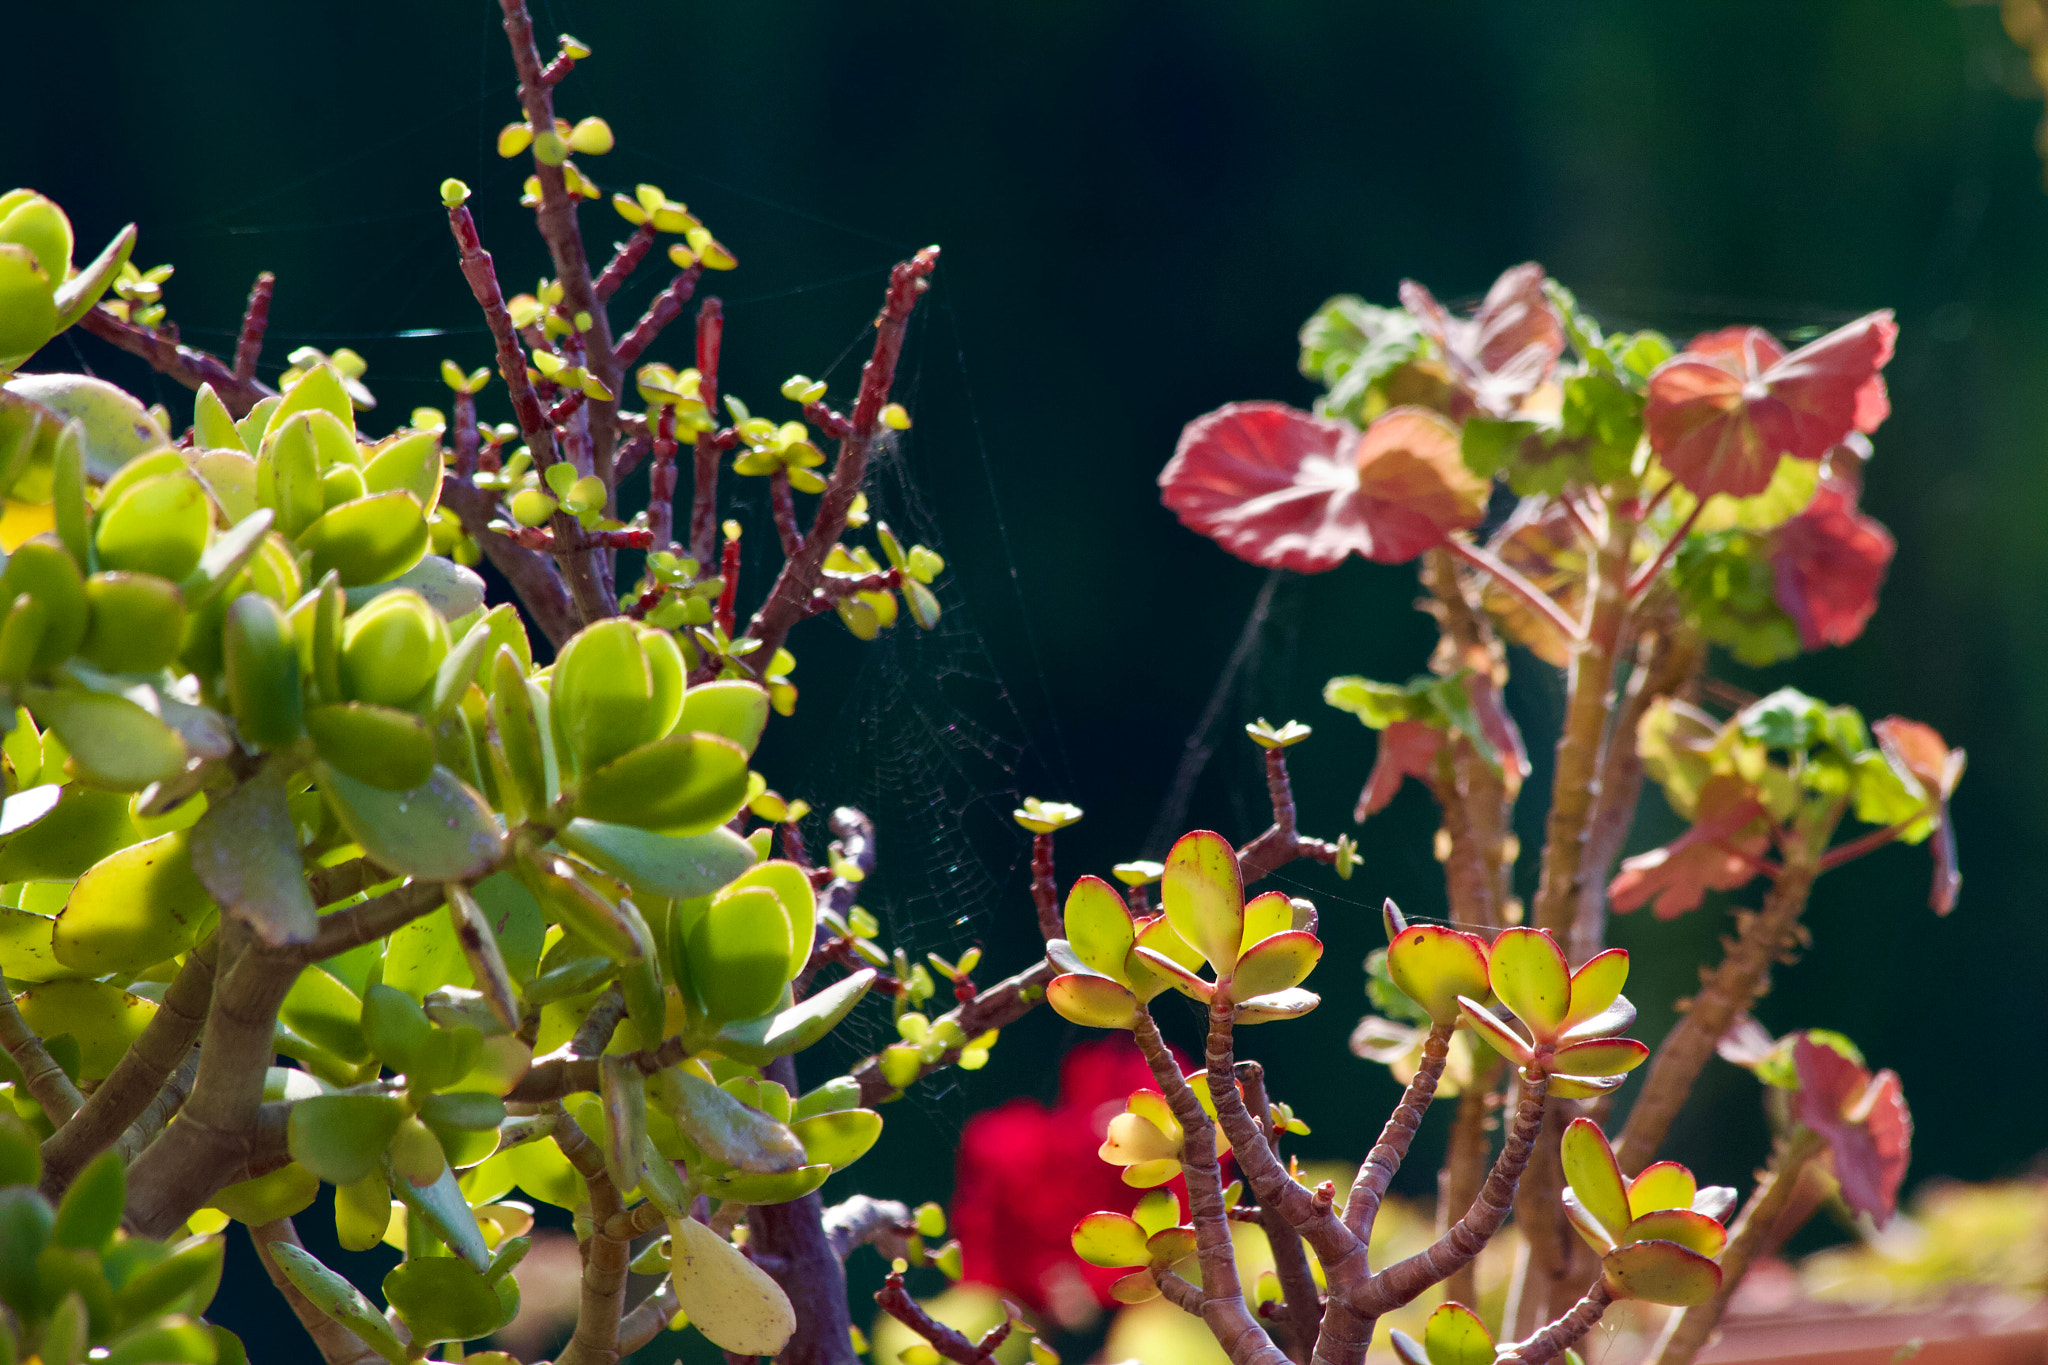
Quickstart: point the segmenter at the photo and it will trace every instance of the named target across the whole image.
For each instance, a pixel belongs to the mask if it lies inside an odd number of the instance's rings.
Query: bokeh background
[[[950,558],[949,617],[938,634],[856,647],[827,622],[799,637],[804,704],[764,757],[775,784],[818,805],[865,802],[881,822],[882,866],[864,899],[914,951],[985,944],[991,980],[1032,953],[1025,838],[1006,817],[1020,793],[1077,801],[1089,815],[1059,843],[1063,878],[1163,850],[1165,836],[1204,823],[1246,839],[1266,821],[1247,719],[1298,717],[1318,730],[1294,763],[1305,826],[1334,837],[1372,758],[1372,736],[1318,699],[1332,673],[1407,678],[1431,642],[1410,568],[1352,564],[1320,578],[1273,581],[1178,528],[1152,483],[1184,421],[1228,399],[1312,397],[1295,368],[1295,328],[1332,292],[1389,301],[1404,274],[1468,302],[1506,265],[1537,258],[1610,323],[1675,333],[1754,321],[1785,333],[1893,306],[1903,329],[1865,504],[1900,541],[1880,614],[1857,643],[1762,674],[1717,670],[1752,691],[1792,682],[1830,700],[1928,720],[1972,756],[1955,808],[1967,880],[1952,918],[1925,909],[1925,855],[1894,848],[1823,880],[1808,915],[1816,941],[1759,1010],[1771,1028],[1834,1026],[1902,1075],[1918,1121],[1913,1179],[2014,1175],[2042,1150],[2048,798],[2048,594],[2048,202],[2032,138],[2040,101],[1993,8],[1931,0],[1681,3],[1152,2],[630,4],[536,0],[540,32],[572,31],[597,52],[557,92],[563,115],[604,114],[621,145],[584,168],[608,190],[652,180],[702,215],[742,260],[725,279],[727,388],[771,409],[782,376],[824,373],[850,389],[888,263],[929,240],[946,252],[903,376],[917,425],[877,475],[876,505]],[[468,179],[507,285],[529,289],[545,260],[515,201],[524,164],[498,161],[491,139],[518,112],[495,6],[482,0],[163,4],[99,1],[10,12],[0,185],[29,184],[64,203],[88,244],[139,220],[139,263],[175,262],[168,310],[196,344],[226,349],[255,272],[279,275],[266,375],[298,344],[361,351],[384,424],[445,398],[437,363],[486,364],[491,349],[461,283],[434,188],[446,174]],[[1428,798],[1414,788],[1361,831],[1364,867],[1350,883],[1296,868],[1286,885],[1323,905],[1322,1011],[1255,1039],[1276,1091],[1314,1125],[1305,1155],[1357,1158],[1395,1093],[1384,1072],[1345,1053],[1381,895],[1426,916],[1443,910]],[[892,1108],[885,1143],[840,1181],[911,1200],[944,1196],[965,1115],[1018,1093],[1048,1098],[1071,1030],[1044,1011],[1007,1035],[988,1071],[947,1077]],[[1752,1080],[1716,1062],[1672,1144],[1707,1177],[1744,1185],[1766,1142]],[[1727,897],[1680,922],[1618,921],[1652,1040],[1726,927]],[[1525,658],[1509,695],[1540,757],[1521,810],[1530,883],[1560,687]],[[42,363],[93,366],[187,413],[190,399],[86,338]],[[220,1307],[255,1340],[284,1326],[266,1289]],[[600,245],[625,231],[607,207],[585,209],[585,233]],[[646,271],[613,311],[628,320],[666,272]],[[1674,829],[1652,796],[1635,847]],[[680,325],[654,354],[686,363]],[[1427,1192],[1426,1160],[1402,1184]]]

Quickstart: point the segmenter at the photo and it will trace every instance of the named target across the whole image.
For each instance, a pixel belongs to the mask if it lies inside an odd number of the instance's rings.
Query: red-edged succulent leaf
[[[1711,1260],[1719,1256],[1727,1241],[1726,1229],[1717,1221],[1688,1208],[1656,1210],[1642,1215],[1629,1224],[1624,1241],[1630,1242],[1660,1240],[1678,1243]]]
[[[1430,1365],[1493,1365],[1496,1350],[1493,1338],[1477,1315],[1463,1305],[1455,1302],[1447,1302],[1434,1310],[1426,1321],[1423,1340]]]
[[[1171,1133],[1163,1131],[1146,1116],[1128,1111],[1111,1117],[1104,1140],[1096,1155],[1110,1165],[1130,1166],[1153,1161],[1178,1160],[1182,1144],[1177,1125]]]
[[[1436,343],[1454,387],[1473,409],[1492,417],[1507,417],[1550,376],[1566,346],[1563,324],[1543,290],[1544,270],[1532,261],[1506,270],[1496,281],[1471,319],[1455,319],[1422,284],[1406,279],[1400,287],[1400,299],[1425,334]]]
[[[1134,950],[1134,956],[1148,968],[1181,993],[1206,1004],[1213,996],[1214,985],[1172,958],[1141,943]]]
[[[1535,1062],[1534,1054],[1529,1044],[1476,1000],[1468,996],[1459,996],[1458,1001],[1462,1017],[1478,1037],[1497,1052],[1523,1068]]]
[[[1609,900],[1616,911],[1629,912],[1654,899],[1654,914],[1661,919],[1673,918],[1698,906],[1707,891],[1736,889],[1756,876],[1756,860],[1769,845],[1769,816],[1748,785],[1738,777],[1725,774],[1710,778],[1698,795],[1694,826],[1676,840],[1659,849],[1627,859],[1609,888]]]
[[[1401,1365],[1433,1365],[1424,1348],[1415,1338],[1400,1329],[1389,1329],[1389,1344]]]
[[[1227,404],[1189,424],[1159,479],[1164,504],[1187,526],[1249,562],[1307,573],[1327,571],[1353,553],[1385,563],[1405,562],[1438,543],[1451,530],[1479,524],[1487,489],[1461,462],[1455,430],[1424,409],[1395,409],[1365,431],[1274,402]]]
[[[1292,900],[1285,893],[1274,891],[1260,894],[1247,902],[1244,909],[1244,928],[1240,946],[1241,955],[1255,944],[1276,934],[1294,929],[1294,908]]]
[[[1559,1043],[1571,1043],[1617,1035],[1633,1025],[1637,1017],[1637,1009],[1626,996],[1618,996],[1614,1002],[1598,1014],[1570,1026],[1559,1035]]]
[[[1728,1215],[1735,1210],[1738,1200],[1738,1192],[1731,1186],[1707,1186],[1700,1189],[1694,1197],[1692,1205],[1693,1210],[1725,1225]]]
[[[1234,967],[1244,932],[1244,901],[1236,854],[1226,839],[1211,831],[1197,830],[1179,838],[1168,853],[1161,884],[1161,904],[1167,919],[1177,935],[1206,959],[1219,975],[1229,973]]]
[[[1128,989],[1109,978],[1082,974],[1067,974],[1055,978],[1047,987],[1047,1001],[1064,1019],[1088,1027],[1122,1029],[1133,1028],[1140,1010],[1136,996]]]
[[[1832,474],[1823,478],[1810,504],[1773,532],[1769,550],[1777,602],[1799,629],[1802,646],[1809,650],[1849,643],[1858,637],[1876,608],[1878,594],[1897,544],[1883,524],[1858,510],[1858,491],[1853,480]]]
[[[1552,1075],[1548,1095],[1558,1099],[1594,1099],[1603,1096],[1620,1087],[1625,1081],[1625,1076],[1590,1076]]]
[[[1122,1277],[1112,1283],[1109,1290],[1110,1296],[1115,1302],[1126,1305],[1134,1305],[1148,1302],[1159,1297],[1160,1292],[1149,1270],[1141,1270]]]
[[[1925,724],[1894,716],[1875,721],[1872,726],[1881,748],[1894,767],[1910,774],[1929,796],[1938,819],[1931,847],[1935,866],[1929,906],[1943,916],[1953,910],[1960,890],[1961,877],[1947,803],[1965,768],[1965,751],[1949,748],[1938,732]]]
[[[1152,1235],[1147,1244],[1151,1257],[1151,1264],[1167,1266],[1194,1254],[1196,1250],[1196,1233],[1192,1227],[1175,1226],[1160,1231]]]
[[[1323,946],[1316,936],[1305,931],[1289,930],[1263,938],[1240,957],[1230,980],[1233,999],[1246,1000],[1288,990],[1300,984],[1313,969],[1323,952]]]
[[[1602,1264],[1606,1284],[1615,1296],[1677,1307],[1690,1306],[1709,1301],[1719,1291],[1722,1277],[1719,1265],[1687,1247],[1669,1241],[1656,1240],[1638,1242],[1623,1246],[1603,1257]]]
[[[1626,949],[1610,948],[1592,956],[1572,974],[1568,1010],[1560,1028],[1569,1030],[1606,1011],[1619,998],[1629,971],[1629,955]]]
[[[1496,997],[1529,1028],[1537,1042],[1553,1041],[1570,1007],[1571,975],[1563,951],[1547,932],[1517,925],[1499,932],[1489,952],[1489,979]]]
[[[1433,779],[1437,758],[1446,742],[1444,732],[1421,721],[1404,720],[1393,722],[1380,732],[1374,764],[1354,810],[1354,820],[1361,822],[1387,806],[1398,792],[1403,780],[1411,776],[1427,783]]]
[[[1086,1263],[1104,1268],[1146,1265],[1150,1263],[1147,1237],[1142,1227],[1128,1215],[1111,1212],[1096,1212],[1083,1217],[1072,1230],[1071,1241],[1074,1252]]]
[[[1567,1187],[1559,1196],[1568,1222],[1597,1255],[1605,1255],[1616,1246],[1616,1239],[1599,1220],[1590,1213],[1574,1191]]]
[[[1572,1044],[1558,1049],[1553,1064],[1557,1072],[1577,1077],[1595,1077],[1618,1076],[1634,1069],[1647,1059],[1649,1052],[1647,1046],[1633,1039],[1621,1038],[1607,1038]]]
[[[1798,1121],[1826,1138],[1844,1202],[1883,1225],[1895,1212],[1898,1191],[1910,1158],[1912,1122],[1897,1075],[1889,1070],[1873,1075],[1834,1049],[1802,1036],[1794,1043],[1793,1058],[1800,1086],[1795,1110]]]
[[[1395,985],[1438,1023],[1451,1024],[1458,1020],[1460,996],[1483,997],[1490,988],[1487,945],[1478,936],[1438,926],[1412,925],[1398,933],[1389,946],[1386,960],[1389,975]]]
[[[1702,336],[1651,375],[1644,417],[1646,437],[1668,471],[1695,495],[1755,496],[1768,488],[1781,455],[1817,461],[1854,432],[1872,432],[1890,412],[1881,370],[1891,356],[1897,329],[1888,310],[1863,317],[1787,355],[1761,328],[1734,328]]]
[[[1298,987],[1253,997],[1238,1002],[1235,1014],[1236,1023],[1243,1025],[1289,1020],[1301,1017],[1320,1005],[1320,995]]]
[[[1072,887],[1065,903],[1064,918],[1067,940],[1076,956],[1094,972],[1129,984],[1125,965],[1137,934],[1124,899],[1106,882],[1095,876],[1082,876]]]
[[[1698,1192],[1695,1175],[1679,1162],[1666,1160],[1653,1163],[1643,1169],[1629,1185],[1629,1204],[1632,1215],[1638,1218],[1648,1213],[1660,1210],[1692,1208]]]
[[[1560,1139],[1560,1157],[1566,1181],[1588,1213],[1597,1220],[1612,1241],[1619,1243],[1632,1220],[1628,1189],[1607,1138],[1594,1121],[1581,1117],[1568,1124]]]

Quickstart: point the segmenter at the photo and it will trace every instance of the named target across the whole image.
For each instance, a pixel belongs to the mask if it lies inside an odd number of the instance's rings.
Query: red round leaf
[[[1427,410],[1400,407],[1382,416],[1363,435],[1346,423],[1324,419],[1277,402],[1231,403],[1190,423],[1159,480],[1164,504],[1186,525],[1251,563],[1309,573],[1327,571],[1353,553],[1384,563],[1401,563],[1440,543],[1448,531],[1477,524],[1483,514],[1487,485],[1463,467],[1455,428]]]
[[[1826,1138],[1844,1202],[1851,1208],[1868,1214],[1881,1226],[1896,1210],[1897,1195],[1910,1159],[1912,1121],[1897,1074],[1887,1071],[1873,1075],[1837,1050],[1803,1036],[1794,1045],[1793,1057],[1799,1084],[1796,1114],[1799,1122]]]
[[[1858,637],[1877,606],[1877,594],[1895,550],[1894,539],[1882,524],[1859,511],[1854,483],[1831,475],[1823,479],[1810,504],[1774,532],[1770,551],[1777,601],[1798,627],[1805,649],[1846,644]]]
[[[1870,432],[1889,414],[1889,402],[1880,372],[1891,356],[1897,329],[1888,310],[1872,313],[1787,355],[1761,328],[1728,329],[1701,337],[1650,376],[1644,420],[1648,441],[1670,473],[1700,498],[1723,492],[1742,498],[1764,492],[1783,454],[1816,461],[1855,431]]]
[[[1508,417],[1549,377],[1563,351],[1566,339],[1562,322],[1543,290],[1545,271],[1531,261],[1509,269],[1498,278],[1471,319],[1454,319],[1425,286],[1411,280],[1403,281],[1399,292],[1403,304],[1438,348],[1456,391],[1476,410],[1491,417]]]

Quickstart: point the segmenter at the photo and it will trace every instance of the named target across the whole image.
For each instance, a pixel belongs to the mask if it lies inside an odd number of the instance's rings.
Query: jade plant
[[[275,278],[258,277],[232,358],[184,345],[163,296],[172,267],[133,265],[133,227],[80,267],[62,208],[25,189],[0,196],[0,975],[0,1359],[237,1362],[242,1344],[204,1319],[236,1221],[326,1361],[458,1359],[513,1318],[537,1203],[561,1208],[581,1243],[580,1304],[562,1362],[614,1361],[670,1330],[697,1332],[731,1356],[846,1363],[858,1355],[843,1261],[871,1245],[894,1263],[878,1304],[923,1338],[905,1360],[981,1365],[1013,1328],[973,1341],[934,1320],[904,1286],[909,1269],[962,1273],[942,1212],[859,1195],[827,1209],[818,1190],[881,1139],[884,1105],[941,1068],[984,1066],[1001,1030],[1043,1000],[1074,1023],[1131,1034],[1157,1087],[1131,1093],[1099,1153],[1143,1199],[1081,1220],[1072,1241],[1127,1303],[1160,1295],[1203,1319],[1235,1362],[1359,1362],[1381,1316],[1438,1288],[1471,1299],[1471,1263],[1514,1213],[1529,1247],[1520,1321],[1489,1327],[1453,1303],[1395,1348],[1411,1362],[1536,1361],[1566,1353],[1616,1298],[1684,1306],[1660,1358],[1688,1360],[1808,1172],[1830,1171],[1847,1205],[1879,1218],[1894,1204],[1911,1128],[1896,1080],[1826,1033],[1759,1042],[1747,1012],[1791,949],[1816,875],[1892,841],[1933,843],[1942,913],[1958,890],[1946,805],[1963,765],[1930,728],[1780,692],[1732,704],[1703,677],[1714,644],[1753,664],[1855,637],[1892,549],[1856,503],[1895,329],[1878,313],[1792,352],[1761,330],[1608,336],[1533,265],[1511,270],[1470,320],[1409,285],[1399,310],[1336,299],[1304,331],[1304,368],[1329,386],[1317,412],[1236,403],[1191,424],[1161,480],[1170,509],[1237,556],[1297,572],[1420,559],[1444,642],[1414,682],[1333,679],[1326,698],[1381,733],[1358,819],[1417,777],[1443,806],[1449,923],[1408,922],[1391,904],[1368,980],[1407,1070],[1406,1093],[1348,1193],[1301,1184],[1277,1144],[1308,1129],[1239,1052],[1237,1029],[1306,1015],[1323,949],[1310,901],[1246,888],[1298,859],[1357,874],[1357,843],[1300,832],[1286,762],[1310,727],[1257,721],[1273,823],[1240,848],[1212,830],[1059,890],[1053,841],[1081,809],[1031,798],[1019,808],[1044,956],[982,986],[979,952],[915,962],[857,901],[878,857],[870,821],[780,794],[754,763],[766,726],[796,710],[794,627],[829,614],[857,640],[936,624],[943,557],[871,519],[862,485],[876,445],[913,421],[891,393],[906,328],[939,258],[934,247],[894,267],[851,399],[799,374],[757,408],[721,388],[722,308],[699,289],[738,256],[656,185],[605,195],[584,166],[615,145],[603,118],[557,116],[557,89],[592,52],[568,35],[544,54],[522,0],[501,0],[520,98],[497,151],[517,160],[549,264],[532,292],[508,296],[456,180],[439,187],[452,251],[495,343],[491,365],[442,364],[449,403],[381,423],[360,355],[298,349],[274,386],[258,378]],[[1604,945],[1607,909],[1677,914],[1761,880],[1769,889],[1657,1052],[1629,1037],[1628,954]],[[1716,1046],[1754,1066],[1776,1096],[1779,1154],[1744,1211],[1653,1153]],[[1511,813],[1529,764],[1502,697],[1509,640],[1567,673],[1569,693],[1535,901],[1513,899]],[[1373,1219],[1455,1054],[1461,1085],[1440,1240],[1406,1261],[1369,1265]],[[42,346],[75,325],[193,390],[187,424],[97,377],[34,368]],[[838,1075],[796,1065],[870,997],[885,997],[897,1040]],[[294,1222],[324,1196],[342,1248],[402,1253],[372,1297],[303,1247]],[[780,563],[747,590],[730,476],[766,480]],[[1692,828],[1615,868],[1645,776]],[[1181,998],[1207,1027],[1192,1074],[1163,1041],[1154,1012]],[[1276,1266],[1246,1300],[1229,1234],[1238,1221],[1263,1229]],[[658,248],[675,273],[628,326],[610,303]],[[1500,1096],[1508,1132],[1488,1171],[1488,1104]],[[622,239],[600,260],[584,241],[611,214]],[[628,509],[620,489],[644,465],[649,499]],[[1625,1123],[1609,1106],[1647,1060]]]

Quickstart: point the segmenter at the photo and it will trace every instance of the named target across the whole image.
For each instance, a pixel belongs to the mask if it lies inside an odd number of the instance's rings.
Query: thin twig
[[[1706,499],[1700,499],[1678,528],[1667,538],[1657,553],[1629,582],[1627,591],[1630,601],[1640,600],[1654,582],[1664,566],[1688,535],[1706,507]]]
[[[1452,554],[1492,576],[1504,588],[1541,616],[1568,640],[1579,640],[1583,634],[1581,626],[1569,617],[1553,598],[1530,582],[1514,568],[1484,548],[1454,536],[1446,539],[1445,544]]]
[[[944,1358],[961,1365],[985,1365],[1014,1329],[1015,1318],[1009,1314],[977,1342],[931,1317],[905,1290],[901,1273],[893,1272],[886,1279],[884,1288],[875,1295],[875,1301],[881,1309],[927,1342]]]
[[[613,256],[593,283],[593,293],[598,302],[607,302],[647,255],[658,233],[651,220],[639,224],[625,242],[618,244]]]
[[[254,380],[268,323],[270,309],[276,281],[273,273],[266,271],[257,276],[247,301],[240,329],[233,369],[236,379],[246,383]]]
[[[632,365],[667,325],[679,315],[691,297],[701,274],[702,266],[692,265],[678,274],[665,289],[651,301],[646,311],[627,335],[618,344],[616,356],[621,369]]]
[[[0,1042],[22,1074],[29,1093],[43,1108],[53,1124],[63,1124],[73,1116],[83,1103],[83,1098],[71,1079],[49,1053],[42,1040],[24,1020],[4,979],[0,976]]]
[[[209,383],[235,418],[246,416],[263,398],[275,396],[275,391],[253,379],[240,379],[231,367],[212,356],[114,316],[100,305],[87,312],[80,324],[87,332],[147,361],[153,369],[194,391]]]

